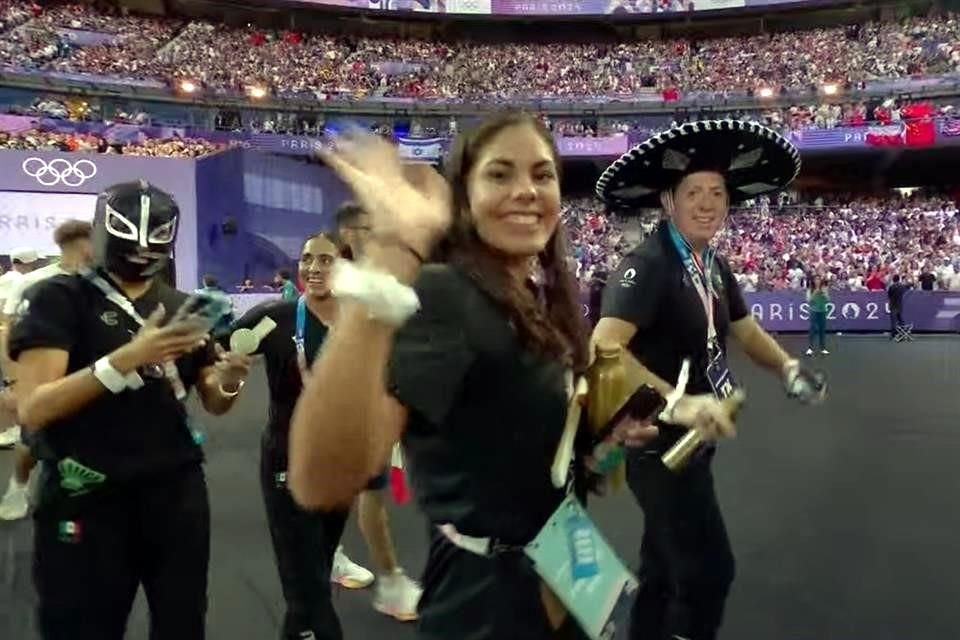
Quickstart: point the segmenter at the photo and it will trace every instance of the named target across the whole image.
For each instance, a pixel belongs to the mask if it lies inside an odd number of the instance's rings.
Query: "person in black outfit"
[[[209,549],[209,509],[198,434],[182,402],[191,388],[196,388],[208,413],[221,414],[234,402],[249,368],[249,358],[203,346],[216,309],[202,319],[182,306],[188,296],[167,286],[159,277],[169,259],[177,228],[178,206],[169,195],[141,181],[112,186],[99,196],[94,221],[95,269],[76,274],[55,276],[32,287],[25,296],[10,338],[10,353],[19,365],[19,419],[32,438],[33,453],[45,466],[35,515],[34,574],[39,601],[39,631],[44,640],[121,640],[137,588],[142,584],[150,609],[150,640],[199,640],[205,637],[206,590]]]
[[[254,353],[265,356],[270,398],[269,418],[261,442],[261,483],[275,556],[287,606],[281,636],[284,640],[311,637],[321,640],[342,638],[342,630],[332,603],[330,581],[333,562],[349,513],[349,509],[310,511],[300,508],[292,499],[287,488],[288,434],[292,412],[303,387],[303,378],[309,376],[309,364],[314,360],[336,316],[336,302],[331,294],[329,280],[331,267],[341,249],[324,233],[306,238],[299,261],[299,276],[305,287],[304,295],[299,298],[266,303],[250,310],[231,329],[253,329],[267,317],[276,324]],[[383,480],[379,474],[368,482],[367,488],[381,489]],[[298,315],[303,304],[303,335],[300,336]]]
[[[930,271],[929,263],[923,267],[918,279],[922,291],[933,291],[937,281],[937,276]]]
[[[549,132],[532,117],[506,113],[458,137],[447,161],[449,186],[427,165],[403,166],[393,145],[367,136],[337,142],[337,153],[324,158],[349,185],[371,218],[371,241],[360,268],[339,261],[334,270],[334,290],[341,304],[339,320],[330,333],[295,412],[291,430],[289,478],[294,497],[303,505],[326,508],[351,501],[369,476],[382,467],[395,441],[402,437],[414,494],[430,523],[431,541],[419,608],[418,637],[427,639],[528,640],[581,637],[577,625],[558,608],[520,547],[534,538],[567,494],[550,477],[564,429],[573,376],[588,364],[588,348],[575,281],[567,266],[568,251],[560,223],[559,161]],[[644,441],[653,435],[652,427],[627,421],[616,437]],[[535,260],[543,270],[542,289],[532,284]],[[428,254],[441,262],[421,267],[420,257]]]
[[[597,193],[613,205],[641,208],[662,207],[667,217],[655,232],[627,256],[607,282],[600,319],[593,339],[627,346],[644,368],[647,381],[668,398],[676,394],[671,384],[678,380],[684,359],[691,362],[685,392],[660,423],[660,437],[628,458],[627,481],[644,513],[644,532],[640,552],[640,587],[632,614],[630,638],[637,640],[712,640],[717,637],[734,571],[734,558],[714,488],[711,464],[716,445],[706,442],[679,473],[669,470],[660,458],[691,427],[706,431],[707,436],[732,435],[733,427],[721,401],[733,394],[737,384],[726,366],[726,340],[731,333],[752,360],[783,379],[789,393],[807,401],[820,401],[826,388],[820,378],[802,369],[750,315],[739,287],[726,261],[709,247],[727,217],[730,199],[743,199],[786,186],[799,170],[799,154],[787,140],[761,125],[727,120],[687,123],[640,144],[605,171],[598,182]]]
[[[901,282],[901,275],[895,274],[892,278],[892,283],[887,289],[891,324],[891,340],[895,339],[899,327],[904,324],[903,317],[904,300],[906,292],[910,290],[913,286]]]
[[[330,270],[339,253],[337,246],[323,233],[306,238],[299,260],[299,276],[306,289],[300,298],[272,301],[251,309],[231,329],[255,329],[266,317],[276,325],[260,343],[254,355],[264,355],[270,400],[267,424],[261,440],[261,484],[274,551],[287,608],[280,637],[284,640],[315,638],[319,640],[338,640],[343,637],[339,620],[333,607],[330,577],[333,559],[350,511],[342,508],[319,511],[306,511],[295,504],[287,488],[288,446],[288,430],[295,405],[303,387],[303,377],[309,375],[309,365],[319,350],[336,316],[336,302],[330,292]]]

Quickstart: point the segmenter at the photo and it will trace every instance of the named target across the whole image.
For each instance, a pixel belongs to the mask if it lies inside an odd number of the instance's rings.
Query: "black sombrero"
[[[771,129],[758,123],[733,120],[709,120],[686,123],[654,136],[629,150],[605,170],[598,180],[595,190],[598,196],[611,205],[638,208],[659,208],[661,192],[672,188],[686,175],[699,171],[716,171],[725,175],[732,203],[745,200],[761,194],[783,189],[798,175],[801,164],[799,152],[791,142]]]

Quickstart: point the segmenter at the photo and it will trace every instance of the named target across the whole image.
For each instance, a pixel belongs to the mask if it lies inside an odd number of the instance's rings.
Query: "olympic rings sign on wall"
[[[71,187],[79,187],[97,174],[97,167],[91,160],[83,159],[72,162],[66,159],[58,158],[48,161],[36,157],[25,159],[22,164],[22,168],[25,174],[37,180],[41,185],[50,186],[61,185]]]

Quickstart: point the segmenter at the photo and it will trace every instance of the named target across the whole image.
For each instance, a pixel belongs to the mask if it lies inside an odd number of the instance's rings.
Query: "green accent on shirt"
[[[817,313],[826,313],[829,300],[829,296],[826,290],[821,289],[809,292],[808,293],[808,300],[810,311]]]
[[[299,294],[294,284],[290,281],[285,281],[282,287],[281,292],[281,298],[285,300],[297,298]]]

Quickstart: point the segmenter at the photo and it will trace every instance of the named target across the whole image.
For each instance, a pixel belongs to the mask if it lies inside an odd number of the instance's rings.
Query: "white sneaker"
[[[21,427],[15,425],[3,431],[0,435],[0,448],[9,448],[21,442]]]
[[[810,356],[812,356],[814,352],[813,353],[813,349],[809,348],[808,348],[805,353],[805,355]]]
[[[335,555],[331,575],[331,581],[344,587],[350,589],[361,589],[370,586],[374,580],[374,576],[372,572],[350,560],[343,551],[342,546],[338,546]]]
[[[830,354],[829,350],[825,349],[823,349],[819,352],[823,355],[828,355]]]
[[[376,588],[373,605],[377,611],[403,622],[414,621],[418,618],[417,609],[418,603],[422,594],[422,589],[417,582],[406,576],[402,569],[396,569],[393,574],[379,577]]]
[[[25,518],[29,510],[28,493],[28,484],[21,485],[11,478],[7,490],[0,503],[0,520],[10,521]]]

